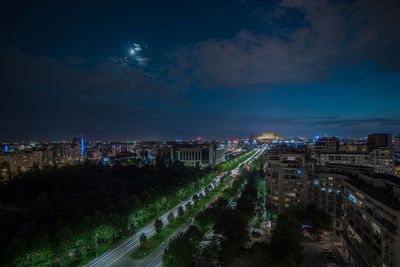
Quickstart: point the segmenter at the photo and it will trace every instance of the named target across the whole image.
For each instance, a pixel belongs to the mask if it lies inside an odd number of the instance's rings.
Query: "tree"
[[[178,211],[178,216],[183,216],[184,214],[184,210],[182,206],[179,206]]]
[[[180,233],[169,242],[168,246],[164,252],[162,259],[162,266],[167,267],[186,267],[193,263],[194,246],[190,241],[187,234],[183,233]]]
[[[204,191],[205,195],[207,195],[209,191],[208,188],[205,188]]]
[[[140,237],[140,244],[141,248],[144,248],[147,241],[147,235],[146,237],[145,233],[142,233]]]
[[[297,220],[293,219],[286,215],[284,214],[279,216],[277,224],[274,230],[272,235],[270,244],[272,255],[276,264],[284,263],[301,262],[302,258],[302,248],[300,244],[302,236],[300,224]]]
[[[196,204],[199,200],[199,198],[197,194],[194,194],[192,198],[192,201]]]
[[[154,224],[157,234],[160,234],[162,230],[163,226],[163,224],[161,220],[160,219],[156,219]]]
[[[174,214],[172,213],[174,212],[170,212],[167,218],[168,222],[171,223],[172,223],[172,222],[175,218]]]

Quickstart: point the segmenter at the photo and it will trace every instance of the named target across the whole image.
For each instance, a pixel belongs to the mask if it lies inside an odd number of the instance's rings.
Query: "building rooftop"
[[[390,187],[381,188],[375,187],[363,182],[356,178],[352,178],[350,179],[345,181],[345,183],[348,183],[362,192],[368,195],[372,198],[378,201],[393,210],[400,211],[400,203],[397,198],[392,195],[392,191]]]

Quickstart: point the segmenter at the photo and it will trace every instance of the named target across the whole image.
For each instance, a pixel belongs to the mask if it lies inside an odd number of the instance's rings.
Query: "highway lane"
[[[114,264],[120,259],[131,251],[137,248],[140,244],[140,236],[144,233],[148,239],[152,237],[156,232],[153,221],[144,227],[139,230],[133,235],[117,246],[108,251],[99,257],[84,266],[90,267],[101,266],[109,266]],[[162,220],[164,226],[168,224],[167,218],[170,212],[173,212],[176,218],[178,211],[180,205],[185,209],[185,204],[189,203],[193,204],[192,200],[193,194],[192,196],[183,201],[178,205],[158,218]],[[242,163],[233,170],[237,172],[242,165],[247,163],[262,152],[262,150],[256,153],[251,157]],[[206,195],[204,190],[211,185],[213,187],[218,186],[219,182],[214,181],[204,187],[199,191],[196,194],[202,193]]]
[[[137,265],[132,262],[129,265],[129,261],[125,260],[119,263],[112,266],[113,267],[135,266],[146,267],[161,267],[162,263],[162,259],[163,253],[167,246],[169,241],[180,232],[188,229],[191,223],[191,220],[188,220],[187,222],[176,231],[174,233],[171,237],[168,238],[166,242],[159,247],[150,255],[144,260],[140,262],[137,263]],[[249,165],[250,161],[252,160],[264,150],[262,150],[257,153],[256,153],[250,158],[244,162],[243,163],[244,167],[245,166]],[[218,194],[206,204],[202,210],[203,210],[209,207],[219,196]],[[241,164],[235,169],[239,170]]]
[[[110,250],[84,266],[109,266],[126,254],[140,245],[140,236],[144,233],[148,239],[152,237],[156,232],[154,225],[154,221],[137,231],[135,234],[116,247]],[[168,224],[167,217],[171,211],[175,216],[178,216],[178,212],[179,206],[182,206],[184,210],[186,210],[185,205],[189,203],[193,204],[192,199],[192,195],[191,197],[182,202],[178,205],[161,216],[158,219],[162,220],[164,226]],[[209,184],[196,193],[198,194],[201,193],[205,194],[204,189],[214,183]]]

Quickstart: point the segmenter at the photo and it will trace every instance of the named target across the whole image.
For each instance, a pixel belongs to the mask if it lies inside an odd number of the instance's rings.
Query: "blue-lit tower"
[[[81,160],[83,163],[84,159],[84,143],[83,134],[81,134]]]

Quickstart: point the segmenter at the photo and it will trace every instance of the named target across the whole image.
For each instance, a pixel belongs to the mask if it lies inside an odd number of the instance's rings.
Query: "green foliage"
[[[115,228],[110,225],[106,224],[108,225],[102,225],[100,226],[96,229],[97,239],[99,243],[103,242],[107,242],[106,243],[112,240],[113,239]]]
[[[190,265],[193,261],[193,257],[195,246],[195,240],[192,239],[190,234],[197,230],[189,230],[185,233],[180,233],[170,241],[167,248],[165,249],[162,260],[162,266],[167,267],[185,267]]]
[[[292,206],[288,209],[288,214],[290,215],[303,224],[311,225],[313,227],[309,231],[313,234],[319,236],[321,235],[322,231],[330,231],[332,226],[332,220],[331,215],[327,214],[317,207],[314,203],[310,203],[305,207],[303,203],[299,203],[299,204]]]
[[[156,230],[157,234],[161,233],[163,226],[163,224],[161,220],[160,219],[156,219],[154,225],[154,226]]]
[[[98,242],[105,250],[153,220],[176,205],[179,199],[183,200],[212,181],[216,171],[209,168],[201,170],[197,168],[187,167],[178,162],[167,166],[161,163],[156,166],[147,166],[141,167],[116,165],[112,167],[108,167],[87,163],[80,165],[57,168],[38,169],[22,174],[6,184],[0,184],[0,195],[22,206],[29,206],[32,202],[36,211],[36,229],[31,239],[17,239],[19,226],[11,223],[7,230],[11,238],[7,242],[7,262],[18,262],[15,266],[23,266],[28,254],[34,249],[51,252],[42,254],[47,255],[49,262],[56,260],[72,265],[76,265],[84,259],[89,259],[95,255],[95,237],[97,232]],[[39,231],[44,229],[47,234],[46,238],[42,238]],[[180,217],[184,214],[182,207],[178,211]],[[72,258],[67,255],[72,251],[76,252]],[[3,220],[12,222],[10,217]],[[73,259],[74,263],[68,261]]]
[[[172,213],[174,212],[170,212],[168,215],[167,219],[169,223],[172,223],[175,218],[174,214]]]
[[[225,172],[230,170],[236,166],[237,165],[246,160],[256,153],[256,151],[254,150],[250,152],[245,154],[234,160],[229,162],[223,163],[218,166],[220,171],[221,171]]]
[[[301,230],[301,226],[300,222],[284,214],[279,216],[277,224],[274,229],[271,239],[270,246],[273,258],[275,263],[282,264],[288,264],[294,262],[301,262],[302,258],[302,248],[300,244],[302,237]]]
[[[178,211],[178,216],[180,217],[184,215],[184,210],[182,206],[179,206]]]
[[[194,194],[192,198],[192,201],[196,204],[198,202],[199,198],[197,194]]]
[[[143,232],[140,237],[140,243],[142,248],[144,248],[145,244],[147,240],[147,237]]]

